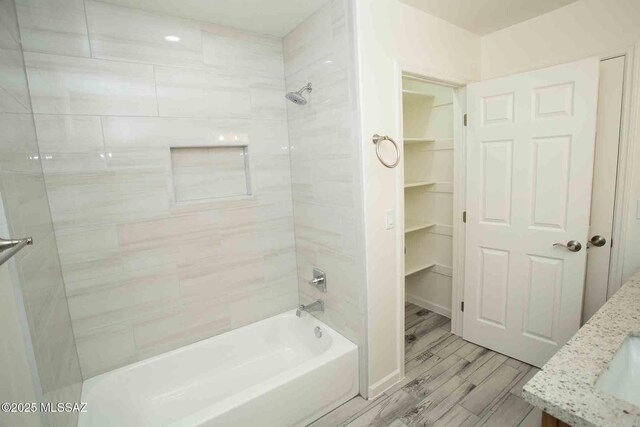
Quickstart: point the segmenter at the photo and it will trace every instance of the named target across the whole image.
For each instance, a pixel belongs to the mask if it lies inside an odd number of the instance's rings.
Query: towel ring
[[[376,154],[379,160],[385,167],[390,168],[395,168],[399,164],[400,158],[400,154],[399,149],[397,143],[393,139],[388,136],[381,136],[375,133],[372,138],[373,143],[376,145]],[[393,164],[386,163],[383,159],[381,155],[379,150],[381,142],[386,141],[384,140],[391,142],[395,149],[397,158]]]

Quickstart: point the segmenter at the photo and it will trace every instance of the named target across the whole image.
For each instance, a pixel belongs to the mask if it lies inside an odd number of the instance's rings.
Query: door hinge
[[[464,126],[467,126],[467,114],[465,113],[463,117],[463,120]]]
[[[461,304],[461,311],[464,312],[464,301],[462,301]]]
[[[463,223],[466,223],[467,215],[466,211],[463,211],[463,213],[462,217]]]

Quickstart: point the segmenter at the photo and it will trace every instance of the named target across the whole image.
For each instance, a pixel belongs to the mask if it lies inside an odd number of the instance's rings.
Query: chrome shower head
[[[296,92],[290,92],[285,95],[287,99],[298,105],[303,105],[307,104],[307,100],[300,94]]]
[[[312,87],[311,83],[308,83],[308,84],[296,92],[290,92],[285,95],[286,99],[287,99],[298,105],[304,105],[308,102],[306,98],[304,98],[303,94],[305,91],[310,92],[312,91]]]

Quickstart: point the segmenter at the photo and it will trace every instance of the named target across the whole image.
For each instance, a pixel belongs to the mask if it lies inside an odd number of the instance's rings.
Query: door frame
[[[632,167],[635,150],[637,150],[640,139],[640,121],[638,117],[640,113],[640,43],[623,50],[601,55],[601,61],[615,57],[625,56],[625,64],[623,82],[623,96],[621,116],[619,147],[613,221],[611,254],[609,264],[609,278],[607,286],[607,299],[611,297],[623,284],[624,277],[625,233],[630,216],[633,215],[632,196],[630,192],[632,185]]]
[[[454,147],[462,147],[454,150],[453,187],[454,203],[452,285],[452,301],[451,318],[452,332],[457,335],[461,335],[462,317],[459,308],[463,295],[459,292],[463,285],[464,261],[464,236],[465,230],[462,224],[462,210],[459,210],[460,204],[464,207],[465,201],[465,181],[466,163],[465,159],[466,147],[466,133],[464,129],[464,115],[466,111],[466,86],[473,81],[449,75],[442,75],[437,70],[395,60],[395,89],[397,96],[398,113],[396,119],[398,132],[400,156],[404,159],[403,99],[402,86],[403,76],[438,85],[451,87],[454,92],[453,112],[454,120]],[[396,226],[396,235],[397,247],[401,249],[396,254],[397,271],[396,276],[396,297],[398,302],[396,323],[397,333],[397,359],[400,363],[399,370],[401,380],[405,375],[404,357],[405,351],[404,333],[405,303],[404,226]],[[396,178],[396,224],[404,223],[404,161],[400,161]],[[460,330],[460,334],[455,331]]]

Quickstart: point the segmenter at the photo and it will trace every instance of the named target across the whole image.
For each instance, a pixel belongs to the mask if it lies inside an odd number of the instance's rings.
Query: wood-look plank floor
[[[466,341],[450,332],[450,322],[447,318],[409,303],[405,307],[405,379],[374,400],[366,400],[358,396],[312,423],[312,427],[361,426],[390,427],[436,426],[441,427],[475,426],[516,427],[539,427],[542,413],[521,399],[522,386],[537,372],[537,368]]]

